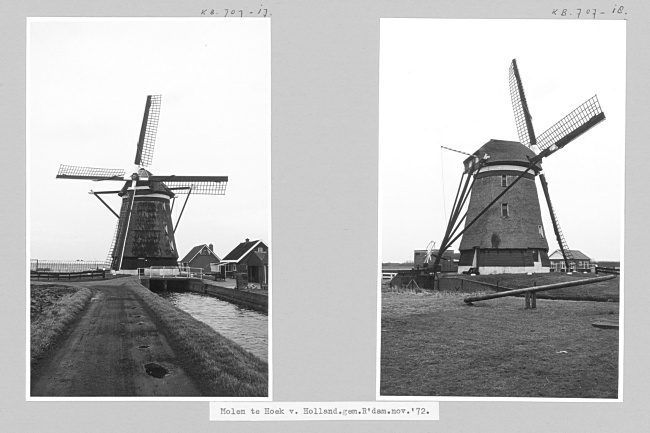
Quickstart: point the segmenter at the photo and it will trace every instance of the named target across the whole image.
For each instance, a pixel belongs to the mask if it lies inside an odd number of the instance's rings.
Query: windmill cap
[[[144,169],[140,169],[138,172],[138,176],[141,178],[137,182],[136,186],[148,186],[150,190],[138,190],[137,195],[142,195],[154,193],[168,195],[170,198],[176,195],[162,182],[152,182],[147,180],[151,174],[150,172]],[[126,182],[123,187],[118,194],[121,197],[125,195],[127,191],[131,186],[131,182]]]
[[[526,167],[530,164],[530,160],[537,155],[528,147],[519,142],[492,139],[477,150],[473,155],[465,159],[464,164],[467,168],[475,156],[482,160],[486,154],[490,157],[486,160],[485,165],[494,165],[507,163]],[[541,163],[537,163],[537,170],[541,170]]]

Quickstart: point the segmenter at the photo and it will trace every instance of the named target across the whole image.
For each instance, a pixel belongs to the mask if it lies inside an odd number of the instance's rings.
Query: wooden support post
[[[531,307],[532,309],[536,309],[536,304],[537,294],[536,292],[532,292],[531,295]]]
[[[530,308],[530,292],[526,292],[525,295],[525,310],[531,309]]]

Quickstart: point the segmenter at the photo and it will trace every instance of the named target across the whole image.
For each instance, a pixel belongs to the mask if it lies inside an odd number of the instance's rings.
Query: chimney
[[[247,244],[249,242],[249,238],[246,238],[245,241]]]
[[[213,244],[209,244],[209,248],[211,252],[214,252]]]

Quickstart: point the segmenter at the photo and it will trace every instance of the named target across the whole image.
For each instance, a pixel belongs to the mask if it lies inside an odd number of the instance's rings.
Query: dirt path
[[[103,396],[109,397],[132,396],[200,396],[198,389],[180,365],[179,357],[174,352],[164,335],[160,333],[142,300],[129,287],[119,283],[105,282],[86,286],[92,291],[91,301],[74,327],[45,359],[41,360],[31,375],[31,396],[63,396],[70,397]],[[147,373],[144,365],[149,363],[156,363],[166,368],[169,372],[165,377],[157,378]]]

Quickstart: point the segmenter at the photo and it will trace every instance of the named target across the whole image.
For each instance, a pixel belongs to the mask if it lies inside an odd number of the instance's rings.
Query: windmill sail
[[[537,137],[537,144],[541,151],[554,145],[560,149],[605,119],[605,116],[601,108],[596,95],[595,95],[589,99],[563,118],[550,128]]]
[[[120,181],[124,180],[125,171],[120,169],[110,169],[87,167],[65,165],[61,164],[58,172],[56,178],[69,179],[81,179],[97,181],[106,180],[116,180]]]
[[[570,270],[570,263],[573,259],[573,256],[561,229],[555,210],[551,202],[550,196],[546,179],[543,173],[540,173],[540,179],[551,216],[553,226],[557,241],[562,253],[564,259],[567,272]]]
[[[519,139],[521,143],[529,147],[536,144],[535,135],[532,123],[532,117],[529,111],[520,76],[515,59],[513,59],[511,65],[509,75],[509,81],[511,98]]]
[[[191,187],[192,194],[207,195],[225,195],[228,180],[228,176],[162,176],[158,175],[149,177],[149,181],[158,182],[163,182],[166,186],[177,194],[185,194],[189,192]]]
[[[161,104],[161,95],[149,95],[146,102],[144,115],[140,134],[137,146],[137,150],[134,164],[143,167],[149,166],[152,162],[156,136]]]

